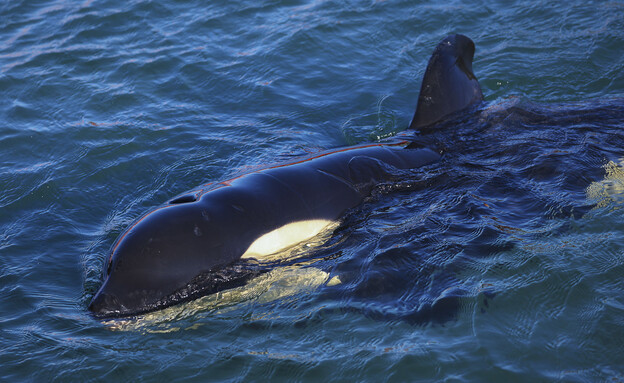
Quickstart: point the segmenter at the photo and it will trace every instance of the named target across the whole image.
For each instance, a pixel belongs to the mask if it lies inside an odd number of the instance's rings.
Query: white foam
[[[620,162],[616,162],[610,161],[604,166],[605,170],[605,177],[603,180],[590,184],[586,191],[588,199],[596,204],[597,208],[613,205],[614,208],[624,203],[624,159],[621,159]]]

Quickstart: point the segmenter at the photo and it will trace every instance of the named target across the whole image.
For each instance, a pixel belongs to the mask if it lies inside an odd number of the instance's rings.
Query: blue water
[[[624,381],[624,163],[624,2],[518,2],[296,1],[184,2],[119,1],[16,1],[0,3],[0,381],[471,381]],[[277,297],[260,292],[224,302],[185,307],[158,317],[126,323],[103,323],[90,316],[85,307],[101,283],[103,263],[115,238],[143,212],[186,190],[310,152],[392,137],[405,129],[412,116],[426,63],[436,43],[449,33],[466,33],[477,44],[474,69],[488,101],[475,110],[447,123],[428,136],[430,144],[446,151],[441,163],[401,174],[401,181],[380,186],[366,203],[346,216],[343,224],[326,242],[310,249],[296,275],[316,269],[340,278],[341,284],[294,285],[288,293],[283,280],[272,283]]]

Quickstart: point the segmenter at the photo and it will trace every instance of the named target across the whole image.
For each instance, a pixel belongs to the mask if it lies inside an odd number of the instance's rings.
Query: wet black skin
[[[440,42],[435,49],[429,61],[423,80],[415,114],[409,129],[422,130],[467,107],[483,100],[483,95],[478,81],[473,72],[472,65],[475,49],[474,42],[464,35],[451,35]]]
[[[402,142],[397,144],[378,144],[355,147],[335,152],[328,152],[293,163],[244,175],[207,190],[198,189],[148,213],[124,233],[113,247],[108,270],[104,283],[88,308],[97,315],[106,316],[130,315],[167,306],[176,300],[186,300],[188,293],[182,290],[199,275],[225,268],[237,261],[253,241],[264,234],[292,222],[315,219],[337,220],[348,209],[359,205],[377,183],[391,179],[391,170],[417,167],[437,161],[440,155],[429,149],[405,150]],[[214,286],[201,286],[202,294],[212,293],[211,287],[217,290],[238,285],[233,279]],[[244,280],[245,274],[237,276]]]
[[[207,188],[190,191],[147,213],[124,232],[114,244],[107,264],[104,282],[87,308],[98,317],[128,316],[159,309],[187,300],[243,284],[252,273],[237,266],[237,262],[253,241],[264,234],[289,223],[314,219],[338,220],[347,210],[360,204],[376,184],[392,179],[393,169],[412,169],[436,162],[440,156],[435,151],[424,148],[406,148],[407,142],[390,142],[357,146],[325,152],[290,163],[251,173]],[[443,40],[435,50],[426,72],[412,128],[422,128],[482,100],[481,90],[472,72],[473,42],[465,36],[453,35]],[[442,89],[431,90],[435,85]]]

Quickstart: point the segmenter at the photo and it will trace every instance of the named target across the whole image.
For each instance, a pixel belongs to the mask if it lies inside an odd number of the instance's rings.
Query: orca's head
[[[222,234],[211,220],[207,208],[202,207],[201,201],[182,197],[145,215],[123,233],[113,246],[106,267],[104,282],[92,300],[88,308],[95,316],[102,317],[128,316],[162,308],[182,300],[191,298],[188,286],[197,276],[227,263],[227,255],[224,251]]]
[[[473,72],[472,64],[475,51],[475,44],[471,39],[463,35],[458,34],[448,36],[437,45],[430,59],[422,81],[421,89],[415,114],[410,125],[410,129],[422,129],[441,121],[447,117],[483,100],[483,95],[478,81]]]

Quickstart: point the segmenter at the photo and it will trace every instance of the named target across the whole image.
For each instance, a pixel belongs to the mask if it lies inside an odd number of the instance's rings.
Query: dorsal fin
[[[472,62],[475,50],[475,44],[471,39],[463,35],[458,34],[448,36],[437,45],[429,61],[423,79],[420,93],[415,114],[410,125],[410,129],[420,129],[440,121],[446,117],[484,99],[479,83],[472,70]]]

